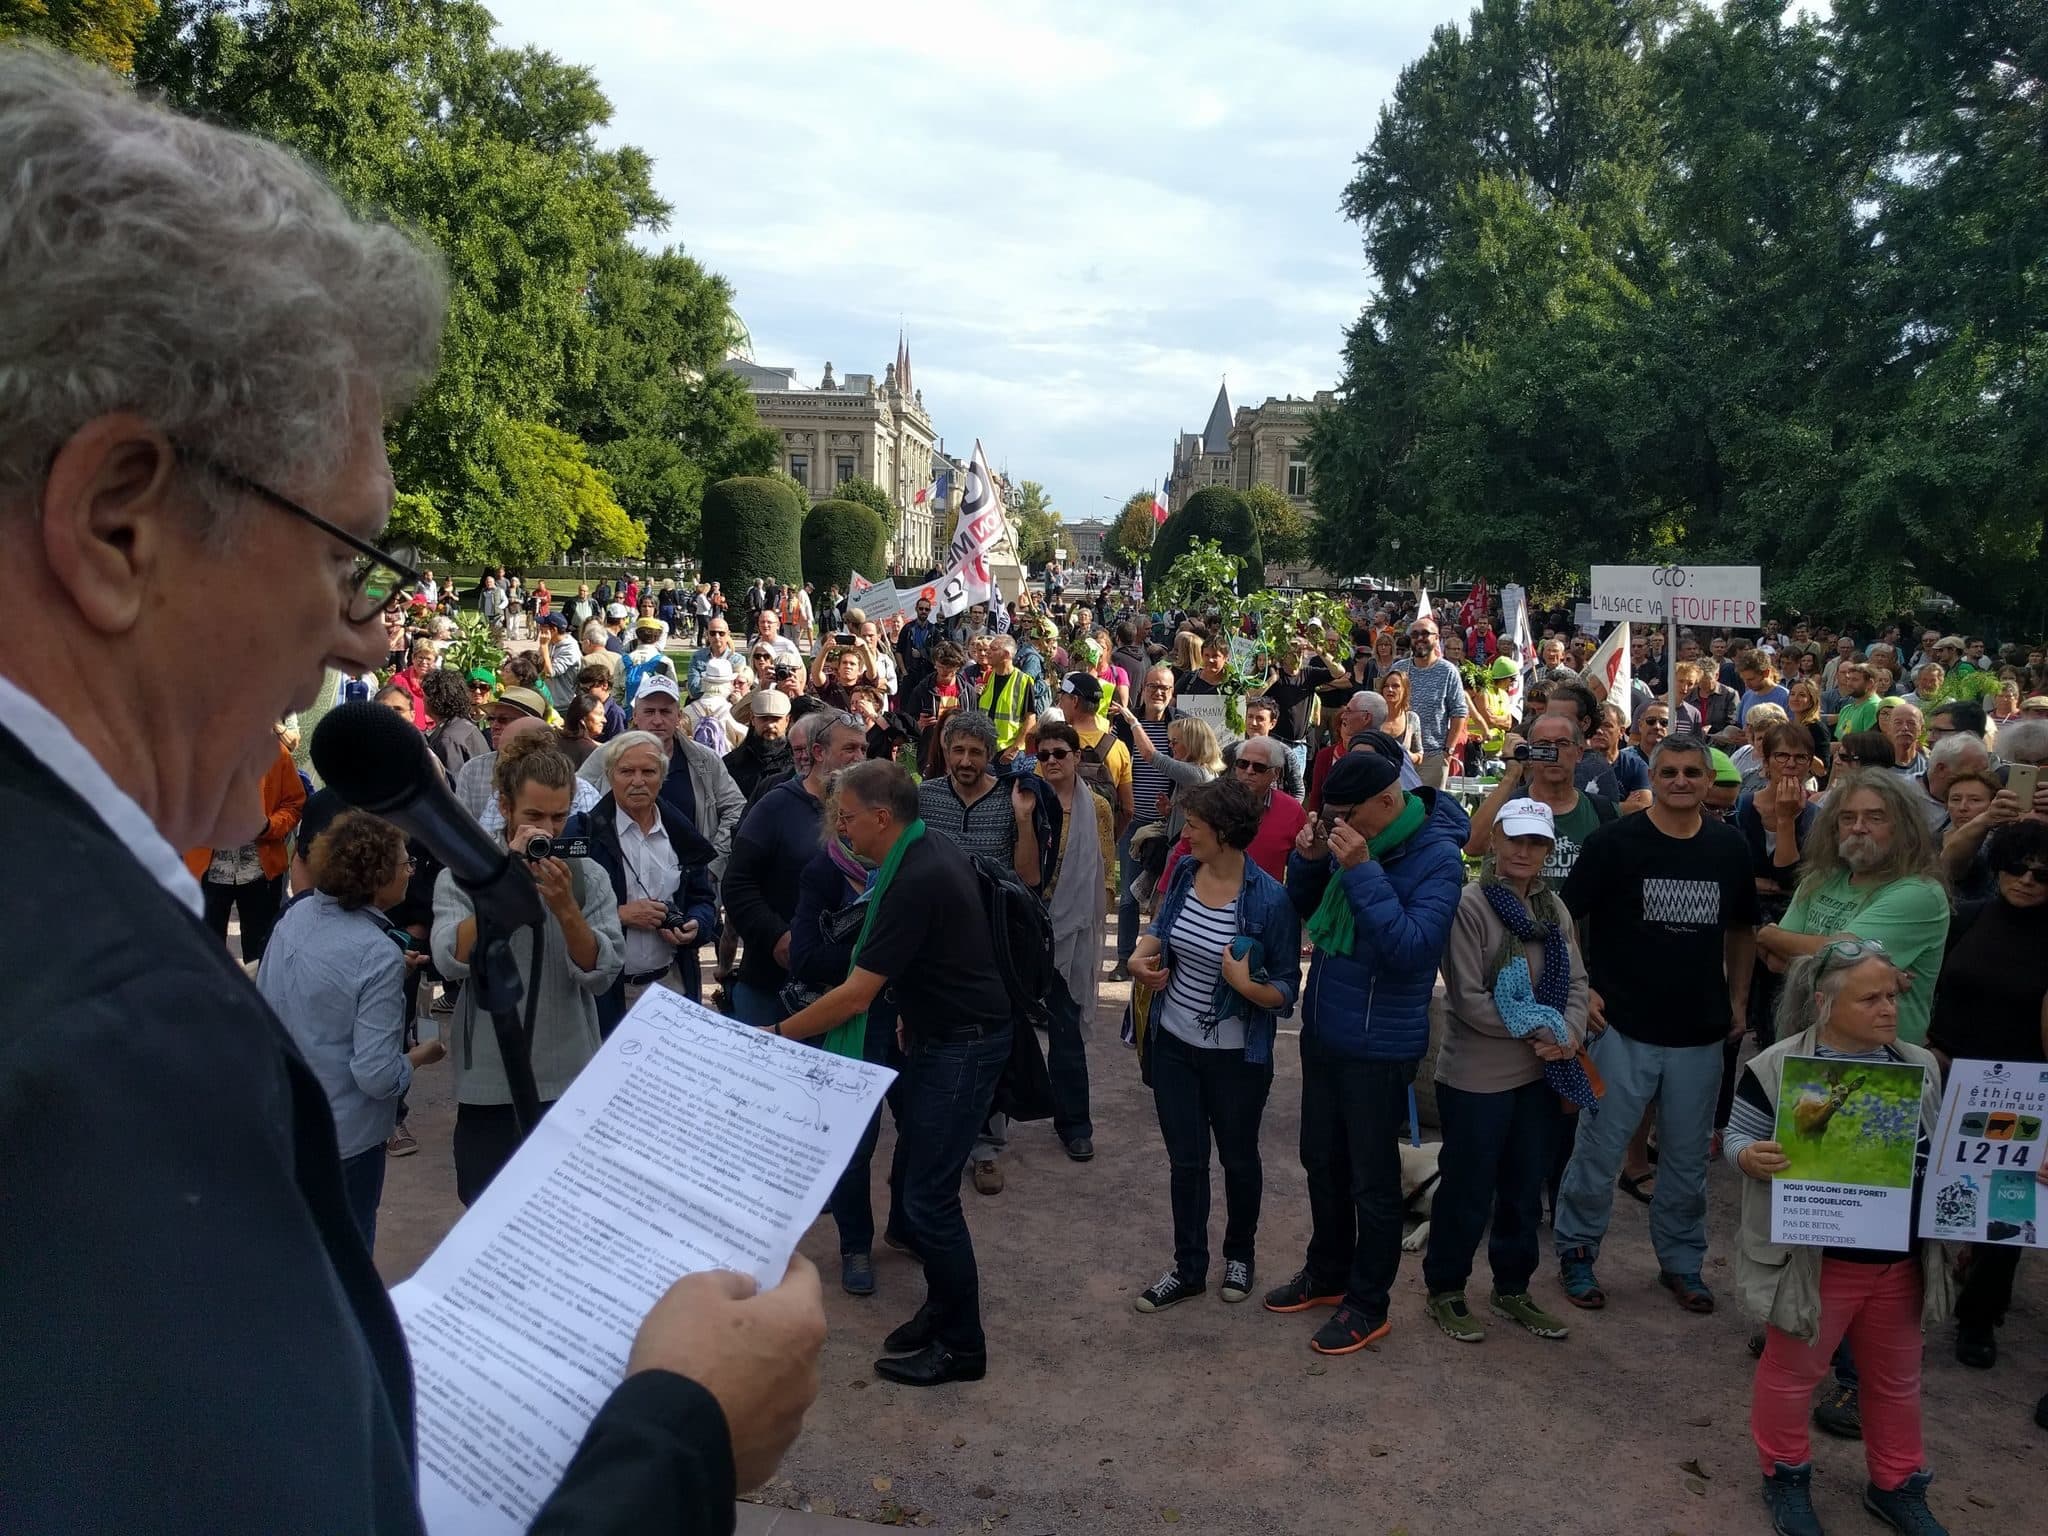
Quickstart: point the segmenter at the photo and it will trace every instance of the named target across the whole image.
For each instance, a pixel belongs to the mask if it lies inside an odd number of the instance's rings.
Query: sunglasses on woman
[[[2023,863],[2003,868],[1999,872],[2009,875],[2018,880],[2028,881],[2036,885],[2048,887],[2048,866],[2035,863]]]
[[[1043,762],[1061,761],[1073,755],[1071,749],[1064,747],[1039,748],[1035,754],[1038,761]]]

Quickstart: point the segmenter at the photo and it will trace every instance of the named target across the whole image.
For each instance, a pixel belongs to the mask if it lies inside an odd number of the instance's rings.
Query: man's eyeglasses
[[[1270,775],[1275,771],[1273,765],[1258,761],[1239,758],[1234,765],[1236,772],[1263,775]]]
[[[1658,768],[1655,776],[1666,781],[1679,779],[1694,780],[1704,780],[1708,777],[1707,770],[1701,767],[1672,765]]]
[[[1073,755],[1071,749],[1064,747],[1039,748],[1035,754],[1038,761],[1043,762],[1050,762],[1061,761]]]
[[[345,615],[351,624],[364,624],[377,617],[404,589],[418,585],[423,579],[417,565],[418,553],[408,545],[387,552],[355,535],[260,482],[182,443],[173,443],[182,460],[234,488],[257,497],[321,530],[354,551],[356,557],[347,584]]]

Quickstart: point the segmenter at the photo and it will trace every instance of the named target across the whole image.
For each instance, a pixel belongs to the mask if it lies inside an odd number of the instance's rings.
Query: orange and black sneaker
[[[1312,1337],[1309,1347],[1315,1352],[1326,1355],[1345,1355],[1372,1346],[1390,1334],[1392,1325],[1385,1317],[1374,1322],[1350,1305],[1340,1305],[1334,1314]]]
[[[1322,1306],[1336,1306],[1342,1299],[1341,1286],[1323,1285],[1304,1268],[1285,1283],[1268,1291],[1262,1301],[1266,1310],[1283,1314],[1299,1312]]]

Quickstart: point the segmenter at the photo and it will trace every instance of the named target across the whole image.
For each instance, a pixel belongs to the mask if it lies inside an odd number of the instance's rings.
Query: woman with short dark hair
[[[426,672],[421,679],[422,697],[430,724],[426,736],[428,748],[452,777],[466,762],[491,750],[475,720],[476,708],[469,683],[462,674],[444,667]]]
[[[414,1067],[441,1060],[446,1048],[437,1039],[404,1049],[407,939],[381,913],[403,899],[411,870],[403,836],[394,826],[362,811],[343,811],[318,836],[307,855],[315,888],[281,917],[259,972],[258,987],[324,1088],[335,1120],[345,1194],[366,1246],[373,1249],[389,1137]]]
[[[1227,1303],[1246,1300],[1254,1286],[1256,1233],[1262,1195],[1259,1131],[1273,1076],[1272,1056],[1278,1017],[1291,1013],[1299,987],[1300,923],[1284,887],[1244,855],[1261,825],[1260,798],[1235,779],[1215,779],[1187,790],[1181,803],[1188,854],[1175,869],[1155,920],[1129,958],[1130,974],[1154,994],[1141,1051],[1169,1160],[1175,1263],[1134,1302],[1138,1312],[1159,1312],[1206,1290],[1211,1140],[1223,1167],[1226,1216],[1222,1297]]]

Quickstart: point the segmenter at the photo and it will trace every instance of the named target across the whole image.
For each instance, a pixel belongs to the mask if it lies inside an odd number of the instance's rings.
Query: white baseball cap
[[[634,703],[655,694],[662,694],[674,699],[680,699],[680,692],[676,679],[665,672],[651,670],[641,680],[634,694]]]
[[[1519,798],[1507,802],[1496,819],[1495,828],[1500,835],[1508,837],[1539,836],[1552,842],[1556,840],[1555,822],[1551,806],[1528,798]]]
[[[632,611],[622,603],[615,602],[608,605],[605,611],[607,618],[613,620],[623,620],[632,617]]]

